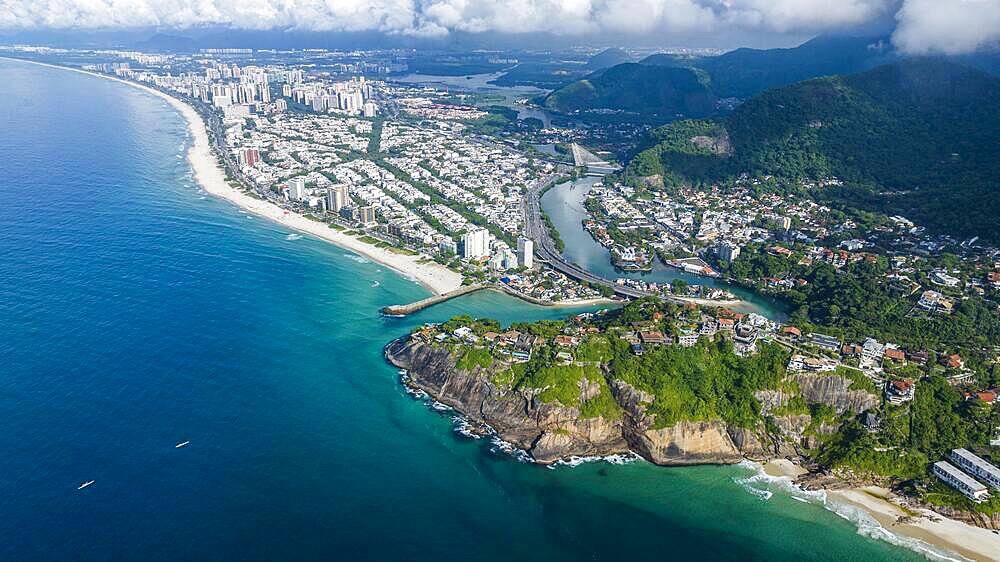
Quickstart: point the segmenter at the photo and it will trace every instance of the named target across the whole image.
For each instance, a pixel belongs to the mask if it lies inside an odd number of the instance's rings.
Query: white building
[[[740,254],[741,250],[740,246],[734,244],[729,242],[725,242],[720,244],[717,251],[720,259],[730,263],[737,259]]]
[[[938,461],[933,466],[933,472],[940,479],[974,501],[979,502],[983,501],[988,498],[989,492],[985,486],[946,461]]]
[[[531,269],[533,266],[533,240],[522,237],[518,239],[517,260],[518,265]]]
[[[948,274],[944,269],[935,269],[929,274],[930,281],[935,284],[947,287],[955,287],[959,284],[960,280],[957,278]]]
[[[859,365],[863,369],[873,369],[880,368],[884,354],[885,346],[873,338],[867,338],[863,343]]]
[[[985,482],[994,488],[1000,490],[1000,469],[971,452],[963,448],[951,450],[949,455],[949,459],[966,472],[980,480]]]
[[[289,199],[296,201],[304,200],[306,196],[305,189],[305,180],[301,177],[291,178],[289,182],[289,188],[288,193]]]
[[[462,257],[465,259],[475,259],[483,257],[489,254],[489,232],[484,228],[478,228],[465,233],[462,237]]]

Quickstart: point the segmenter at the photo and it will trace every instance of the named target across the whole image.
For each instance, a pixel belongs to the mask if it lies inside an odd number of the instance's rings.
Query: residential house
[[[666,338],[661,331],[647,330],[645,331],[640,331],[638,335],[639,340],[646,346],[657,345],[662,345],[666,343]]]
[[[781,333],[789,338],[794,341],[801,339],[802,335],[801,330],[794,326],[786,326],[782,326]]]
[[[678,345],[685,347],[692,347],[696,345],[699,337],[699,334],[696,332],[686,332],[678,335],[677,340]]]
[[[818,333],[813,333],[809,335],[810,342],[819,347],[833,351],[837,351],[840,347],[840,340],[835,337]]]
[[[897,379],[886,382],[885,396],[888,401],[893,404],[898,405],[912,400],[915,393],[915,384],[913,380],[907,379]]]
[[[868,337],[864,342],[862,346],[862,351],[859,365],[863,369],[879,369],[884,355],[885,346],[873,338]]]
[[[756,344],[758,336],[758,331],[754,326],[742,323],[738,323],[734,329],[733,337],[734,351],[738,356],[745,357],[752,355],[756,352]]]
[[[954,302],[935,290],[927,290],[922,293],[917,305],[922,309],[932,312],[947,314],[951,314],[954,306]]]

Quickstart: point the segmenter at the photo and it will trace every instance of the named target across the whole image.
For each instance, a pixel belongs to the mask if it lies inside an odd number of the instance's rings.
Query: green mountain
[[[876,38],[838,37],[819,37],[794,48],[784,49],[740,49],[713,57],[694,57],[683,55],[658,54],[649,56],[637,63],[605,65],[608,60],[626,53],[602,52],[591,60],[591,68],[598,62],[609,67],[558,88],[544,99],[547,108],[564,112],[592,109],[616,109],[654,113],[665,118],[681,113],[689,117],[707,114],[714,110],[705,106],[705,101],[728,97],[749,97],[768,88],[786,85],[817,76],[854,72],[872,67],[887,60],[886,41]],[[674,93],[691,94],[692,72],[699,86],[696,92],[701,97],[692,105],[696,112],[687,112],[688,104]]]
[[[679,114],[690,116],[706,116],[714,111],[715,99],[708,86],[706,77],[697,70],[688,68],[664,67],[626,63],[596,72],[581,80],[573,82],[551,93],[544,98],[544,106],[550,109],[568,113],[580,110],[595,109],[621,110],[669,117]]]
[[[587,62],[588,69],[593,70],[598,70],[624,63],[629,62],[630,58],[628,54],[624,49],[618,48],[608,48],[589,58]]]
[[[1000,212],[996,197],[1000,181],[1000,111],[1000,78],[943,60],[915,59],[885,65],[859,74],[818,78],[766,92],[746,102],[723,120],[676,122],[651,131],[647,147],[632,160],[625,173],[634,176],[663,176],[665,183],[715,181],[743,173],[789,179],[838,177],[847,183],[843,188],[825,189],[821,195],[836,203],[903,215],[931,228],[962,236],[978,235],[1000,242],[997,226]]]
[[[707,72],[711,77],[713,90],[720,97],[733,97],[746,98],[768,89],[787,85],[820,76],[853,73],[868,69],[890,60],[888,39],[865,37],[836,37],[820,36],[794,48],[760,50],[745,48],[734,50],[721,55],[692,61],[693,65]]]

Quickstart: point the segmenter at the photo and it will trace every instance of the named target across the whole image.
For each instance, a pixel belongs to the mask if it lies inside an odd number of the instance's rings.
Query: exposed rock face
[[[624,411],[621,419],[581,418],[579,408],[539,401],[534,390],[504,390],[492,382],[492,373],[487,369],[475,368],[470,371],[457,369],[453,355],[446,349],[396,340],[386,348],[386,357],[394,364],[409,371],[411,384],[427,392],[440,401],[456,408],[474,421],[491,425],[500,437],[529,452],[537,462],[548,463],[570,456],[604,455],[634,451],[652,462],[666,465],[735,463],[746,457],[764,460],[773,456],[754,430],[727,427],[723,422],[682,422],[665,428],[654,428],[654,417],[646,413],[646,406],[654,400],[652,396],[621,381],[611,380],[612,395]],[[581,401],[600,393],[599,385],[584,381],[581,385]]]
[[[724,464],[738,462],[744,458],[728,434],[726,426],[721,422],[682,422],[660,429],[650,429],[628,433],[629,442],[637,453],[657,464],[670,465],[697,464]]]
[[[666,427],[655,427],[655,417],[646,411],[654,396],[619,380],[609,380],[610,393],[624,412],[620,419],[582,418],[579,408],[538,400],[538,389],[503,389],[494,383],[492,370],[478,367],[469,370],[457,369],[455,358],[446,348],[398,340],[386,347],[386,359],[409,372],[410,383],[458,410],[476,422],[488,424],[505,440],[529,452],[536,461],[546,463],[570,456],[604,455],[634,451],[653,463],[666,465],[735,463],[745,458],[763,461],[778,456],[795,456],[800,448],[813,446],[805,431],[811,420],[809,415],[778,416],[773,420],[781,432],[781,439],[769,435],[763,426],[748,428],[728,426],[722,421],[683,422]],[[875,405],[877,398],[866,392],[848,389],[851,381],[837,376],[798,375],[794,377],[807,401],[827,404],[839,411],[861,412]],[[791,395],[778,391],[760,391],[756,395],[766,413],[787,403]],[[601,393],[601,386],[584,379],[579,386],[581,403]]]
[[[971,525],[989,529],[1000,530],[1000,513],[990,514],[960,510],[952,508],[937,506],[934,510],[949,518],[964,522]]]
[[[851,381],[844,377],[833,375],[819,375],[800,374],[789,377],[798,383],[801,395],[808,403],[821,403],[833,407],[839,415],[849,410],[856,414],[873,408],[878,405],[878,398],[865,390],[850,390]]]
[[[535,391],[526,390],[508,391],[497,387],[492,381],[490,372],[478,367],[470,371],[457,369],[454,358],[446,349],[397,341],[392,343],[386,350],[386,357],[397,366],[408,369],[412,384],[424,390],[441,402],[456,408],[474,421],[487,424],[494,428],[500,437],[527,451],[539,462],[548,463],[573,455],[604,455],[627,452],[629,447],[623,436],[620,420],[606,420],[602,418],[581,418],[579,409],[538,400]],[[581,387],[581,397],[589,397],[600,391],[599,387],[584,383]]]

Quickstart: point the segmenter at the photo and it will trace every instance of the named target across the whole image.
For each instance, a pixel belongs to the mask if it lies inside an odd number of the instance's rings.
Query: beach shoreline
[[[824,504],[837,514],[849,519],[842,508],[859,511],[875,522],[885,531],[907,541],[919,541],[918,548],[911,548],[926,556],[931,555],[935,558],[944,559],[947,552],[957,554],[963,559],[979,561],[1000,561],[1000,536],[989,529],[978,527],[945,517],[928,509],[904,506],[899,502],[900,498],[888,489],[871,486],[862,486],[833,490],[824,490]],[[787,459],[774,459],[763,465],[762,470],[770,477],[787,479],[795,487],[799,478],[809,473],[805,468]]]
[[[210,145],[205,122],[191,105],[173,96],[143,84],[81,69],[18,58],[0,57],[9,60],[76,72],[118,82],[135,87],[157,96],[166,101],[181,114],[193,139],[187,156],[197,182],[206,193],[228,201],[249,212],[303,233],[311,235],[358,254],[393,270],[435,294],[443,294],[460,287],[462,283],[462,275],[422,255],[409,255],[397,253],[365,242],[330,227],[325,223],[312,220],[300,214],[288,211],[269,202],[253,197],[229,184],[226,175]]]

